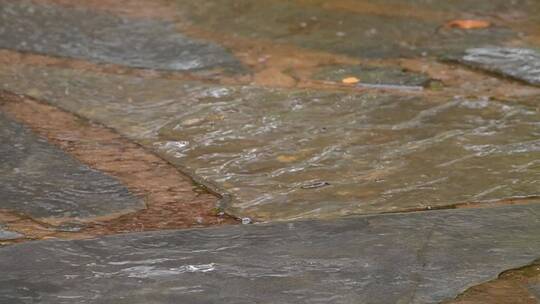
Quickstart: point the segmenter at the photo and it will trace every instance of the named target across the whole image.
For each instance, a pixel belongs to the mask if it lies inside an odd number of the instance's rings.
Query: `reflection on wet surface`
[[[365,84],[384,85],[409,86],[415,86],[422,87],[428,85],[430,81],[429,77],[423,74],[408,72],[398,68],[361,66],[339,65],[336,66],[333,65],[320,68],[316,70],[313,76],[313,79],[336,82],[340,82],[349,77],[353,77],[357,78],[359,83]]]
[[[176,0],[178,11],[184,22],[212,31],[231,33],[245,37],[271,40],[277,43],[293,44],[301,47],[349,55],[354,57],[379,58],[431,55],[460,51],[470,47],[502,43],[509,40],[515,36],[512,30],[503,26],[496,26],[469,32],[451,28],[441,27],[447,17],[458,11],[462,14],[477,14],[504,13],[513,9],[513,5],[508,5],[508,1],[490,1],[490,3],[472,4],[468,1],[450,5],[441,4],[437,1],[430,5],[424,1],[377,1],[377,5],[369,1],[338,1],[334,5],[333,1],[282,1],[268,0],[256,1],[248,0],[206,1]],[[421,14],[412,18],[400,14],[401,11],[413,11],[417,6],[435,8],[424,19]],[[534,1],[521,1],[523,9],[537,6]],[[372,8],[379,5],[378,9],[363,9],[366,5]],[[438,12],[442,14],[437,18],[432,16]],[[391,18],[387,15],[393,10],[395,10]],[[347,9],[339,9],[340,5]]]
[[[163,157],[231,193],[235,196],[228,210],[238,215],[247,215],[262,219],[291,219],[301,217],[331,217],[348,214],[397,211],[426,207],[433,207],[468,201],[481,201],[538,194],[539,114],[536,107],[514,102],[504,103],[488,99],[403,96],[372,92],[358,93],[317,92],[306,90],[280,90],[251,87],[220,86],[121,76],[110,76],[77,71],[20,67],[1,69],[0,77],[6,89],[47,100],[68,110],[101,122],[158,151]]]
[[[532,49],[514,48],[476,48],[467,50],[461,59],[457,60],[462,63],[504,76],[517,79],[535,85],[540,85],[540,53]]]
[[[329,221],[305,221],[259,225],[235,226],[207,229],[130,234],[83,241],[39,241],[0,249],[0,302],[12,303],[19,298],[31,303],[36,300],[43,304],[82,303],[120,303],[247,303],[361,303],[384,304],[395,303],[426,304],[451,299],[469,287],[493,279],[505,270],[525,265],[536,259],[540,249],[539,218],[540,205],[530,205],[474,210],[437,211],[418,213],[366,216]]]
[[[116,213],[123,213],[130,212],[144,208],[144,203],[139,198],[135,197],[122,185],[114,179],[100,172],[89,168],[73,159],[48,143],[43,139],[37,137],[24,127],[7,118],[0,112],[0,153],[2,161],[0,165],[0,179],[1,209],[6,209],[41,219],[71,220],[84,219]]]
[[[12,240],[24,237],[23,236],[23,235],[12,231],[6,230],[4,226],[2,225],[0,225],[0,241],[11,240]]]
[[[120,64],[135,67],[172,70],[189,70],[214,67],[239,68],[239,62],[222,47],[216,44],[188,38],[175,30],[174,24],[162,21],[149,19],[131,19],[106,13],[100,13],[80,8],[64,8],[51,5],[41,5],[33,4],[29,1],[17,1],[1,0],[0,5],[0,47],[5,48],[53,55],[88,59],[99,62]]]
[[[56,237],[72,239],[107,234],[164,229],[174,229],[236,223],[235,220],[216,211],[217,197],[194,185],[192,180],[178,171],[175,167],[135,143],[131,142],[109,129],[90,122],[54,107],[25,98],[2,92],[0,96],[0,111],[29,128],[34,133],[93,169],[107,174],[120,182],[133,193],[144,200],[144,209],[132,209],[127,215],[106,205],[110,202],[104,199],[103,189],[95,187],[96,180],[88,184],[95,192],[88,192],[87,200],[95,199],[106,210],[100,217],[88,219],[84,222],[84,227],[80,225],[50,225],[52,221],[33,220],[31,216],[0,209],[0,223],[5,223],[9,230],[19,232],[29,239]],[[59,199],[69,200],[71,197],[58,191]],[[101,174],[87,177],[99,180]],[[58,170],[53,166],[49,166],[46,170]],[[14,191],[25,191],[21,186]],[[4,193],[0,193],[1,202]],[[60,151],[52,148],[51,152]],[[39,200],[34,203],[39,206]]]
[[[433,303],[450,300],[454,303],[536,303],[540,293],[538,260],[539,245],[540,110],[538,106],[540,65],[540,2],[536,0],[332,0],[122,0],[26,0],[18,1],[0,0],[0,302],[11,303],[250,303]],[[179,231],[148,231],[235,223],[246,225]],[[24,241],[53,238],[78,239],[98,237],[87,241]],[[304,220],[261,224],[256,221],[289,220]],[[193,175],[196,184],[178,170]]]

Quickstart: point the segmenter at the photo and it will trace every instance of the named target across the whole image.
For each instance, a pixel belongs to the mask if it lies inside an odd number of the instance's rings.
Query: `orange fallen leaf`
[[[446,25],[447,27],[465,29],[481,29],[486,28],[491,26],[491,22],[484,20],[463,19],[459,19],[457,20],[453,20],[447,23]]]
[[[360,80],[358,78],[354,77],[348,77],[343,79],[342,78],[342,83],[347,84],[355,84],[359,82]]]
[[[281,162],[286,163],[292,162],[298,159],[296,158],[298,157],[293,156],[281,155],[276,158],[276,159]]]

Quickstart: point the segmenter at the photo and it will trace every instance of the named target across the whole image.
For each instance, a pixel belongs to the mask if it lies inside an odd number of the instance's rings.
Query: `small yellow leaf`
[[[455,20],[451,21],[446,24],[447,27],[465,29],[481,29],[486,28],[491,26],[491,24],[489,21],[481,20],[466,19],[462,19],[460,20]]]
[[[342,78],[342,83],[347,84],[355,84],[359,82],[360,80],[358,78],[354,77],[348,77],[343,79]]]

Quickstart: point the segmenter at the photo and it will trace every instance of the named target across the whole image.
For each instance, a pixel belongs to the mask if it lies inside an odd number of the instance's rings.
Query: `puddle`
[[[539,144],[537,135],[539,114],[535,106],[478,99],[408,96],[369,92],[353,94],[304,90],[281,90],[252,87],[216,86],[199,83],[96,74],[87,72],[17,66],[0,70],[0,77],[5,89],[43,99],[70,111],[100,122],[157,151],[161,156],[208,183],[232,194],[234,199],[227,207],[233,214],[268,220],[310,217],[332,217],[360,213],[387,212],[440,206],[469,201],[486,201],[504,198],[538,195]]]

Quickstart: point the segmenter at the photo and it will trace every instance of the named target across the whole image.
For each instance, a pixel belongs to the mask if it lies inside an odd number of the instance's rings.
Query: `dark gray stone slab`
[[[540,85],[540,52],[531,49],[515,48],[489,47],[491,48],[478,48],[468,49],[463,57],[459,60],[461,63],[505,76],[523,81],[533,85]]]
[[[540,205],[528,205],[476,210],[471,209],[357,217],[331,221],[308,221],[259,225],[246,225],[221,228],[132,234],[88,240],[70,241],[39,241],[0,249],[0,303],[7,303],[184,303],[351,303],[435,303],[454,297],[469,287],[494,278],[502,271],[529,264],[540,255]]]
[[[238,68],[240,63],[223,48],[215,44],[199,40],[194,40],[176,32],[174,24],[157,20],[145,19],[131,19],[110,14],[77,8],[67,8],[50,5],[31,4],[27,1],[11,1],[1,0],[0,5],[0,47],[10,49],[40,53],[51,55],[86,59],[99,62],[120,64],[135,67],[172,70],[188,70],[217,67]]]
[[[107,215],[113,213],[123,213],[144,208],[144,202],[134,196],[121,184],[115,179],[82,164],[60,150],[48,144],[45,140],[38,137],[22,126],[0,114],[0,209],[8,209],[37,218],[86,218]]]

